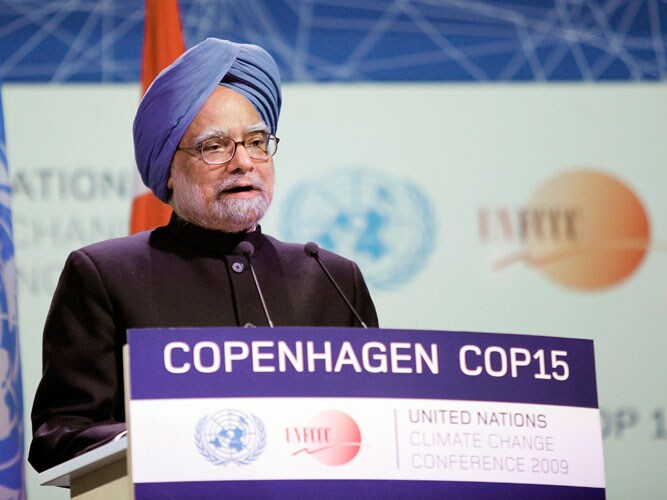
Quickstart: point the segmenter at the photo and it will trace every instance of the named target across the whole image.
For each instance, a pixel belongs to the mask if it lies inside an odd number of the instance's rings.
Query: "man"
[[[70,254],[58,284],[44,330],[43,374],[32,411],[33,437],[28,461],[40,472],[119,436],[125,431],[121,355],[128,328],[157,327],[265,326],[269,323],[249,267],[249,258],[257,275],[271,319],[276,326],[360,326],[358,321],[313,258],[305,255],[303,245],[287,244],[262,234],[258,223],[271,203],[274,184],[273,156],[279,141],[275,136],[281,101],[278,70],[270,55],[260,48],[210,38],[188,51],[157,77],[142,100],[134,122],[135,156],[144,181],[157,197],[170,204],[175,212],[169,224],[156,230],[91,245]],[[378,326],[375,310],[358,266],[347,259],[322,251],[321,258],[367,325]]]

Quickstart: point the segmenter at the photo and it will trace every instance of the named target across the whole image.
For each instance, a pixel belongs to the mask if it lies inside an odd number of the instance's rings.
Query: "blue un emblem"
[[[2,106],[0,101],[0,498],[4,499],[25,498],[23,465],[23,445],[24,439],[22,386],[18,337],[18,321],[16,291],[16,270],[12,235],[13,233],[10,200],[11,195],[4,138],[4,129],[2,117]]]
[[[217,465],[225,465],[232,463],[239,465],[246,465],[256,460],[263,451],[266,444],[266,435],[263,423],[258,417],[235,410],[226,409],[204,417],[198,423],[195,434],[195,443],[200,453],[208,460]]]
[[[324,248],[355,260],[359,265],[369,285],[379,288],[392,288],[407,282],[423,268],[434,247],[436,228],[431,204],[421,189],[409,180],[393,178],[384,172],[365,168],[350,168],[336,171],[322,178],[306,181],[297,186],[290,192],[281,217],[281,237],[287,241],[314,241]]]

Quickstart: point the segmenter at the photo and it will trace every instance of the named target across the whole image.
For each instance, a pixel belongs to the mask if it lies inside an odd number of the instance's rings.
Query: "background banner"
[[[0,326],[0,490],[0,498],[24,499],[26,495],[24,464],[24,420],[20,355],[18,331],[17,288],[13,235],[10,180],[6,150],[2,101],[2,93],[0,92]],[[3,86],[0,79],[0,90]]]

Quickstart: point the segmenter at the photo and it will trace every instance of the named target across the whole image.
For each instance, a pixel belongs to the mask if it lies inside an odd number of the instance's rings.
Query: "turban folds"
[[[166,202],[169,194],[167,186],[173,156],[185,132],[208,98],[219,84],[232,89],[247,98],[256,109],[272,133],[276,133],[281,104],[280,78],[277,66],[269,54],[263,48],[249,44],[238,44],[224,40],[209,38],[187,51],[158,75],[144,95],[134,120],[133,130],[135,159],[144,184],[161,200]]]

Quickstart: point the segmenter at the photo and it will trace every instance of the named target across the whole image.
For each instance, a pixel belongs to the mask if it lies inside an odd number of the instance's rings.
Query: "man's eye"
[[[217,141],[208,141],[202,144],[202,150],[206,152],[214,152],[222,150],[225,148],[224,143],[216,140]]]
[[[244,143],[249,147],[264,147],[267,141],[267,135],[262,133],[262,134],[253,135],[245,140]]]

